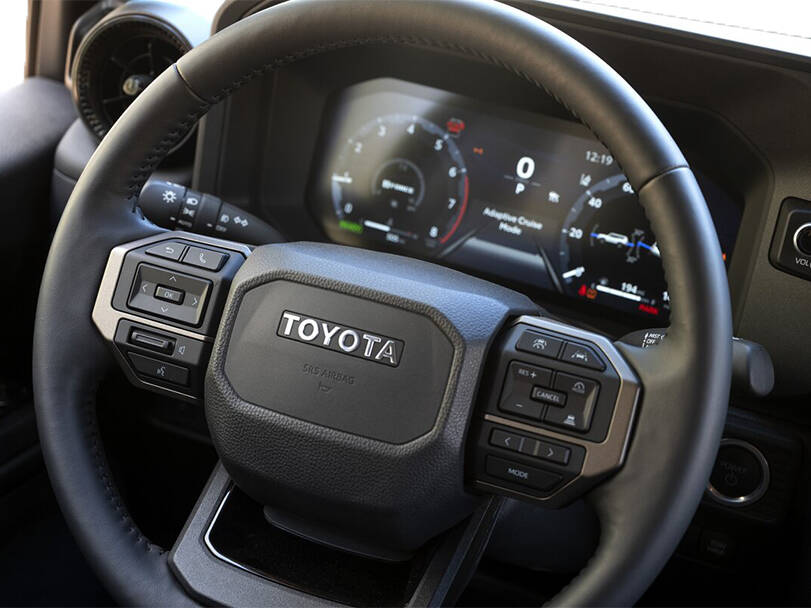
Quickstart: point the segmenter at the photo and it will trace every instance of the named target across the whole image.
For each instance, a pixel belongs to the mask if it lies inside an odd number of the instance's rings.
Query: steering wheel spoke
[[[237,596],[241,605],[288,605],[333,606],[339,603],[354,605],[444,606],[453,604],[475,571],[498,517],[504,499],[494,496],[482,502],[467,518],[430,542],[407,560],[396,562],[385,562],[318,543],[268,523],[265,509],[246,495],[235,485],[222,465],[218,464],[168,557],[170,567],[194,598],[203,603],[232,604]]]
[[[117,246],[110,253],[93,310],[93,322],[112,346],[115,357],[129,380],[138,387],[192,402],[202,401],[204,375],[211,349],[211,344],[218,328],[223,305],[231,280],[250,252],[250,248],[240,244],[183,232],[163,232],[156,235]]]

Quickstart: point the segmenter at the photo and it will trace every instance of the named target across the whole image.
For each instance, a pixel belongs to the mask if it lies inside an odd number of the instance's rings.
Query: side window
[[[24,74],[26,35],[26,23],[28,8],[28,0],[6,0],[3,4],[3,17],[0,21],[0,49],[5,57],[0,63],[0,93],[22,82]]]

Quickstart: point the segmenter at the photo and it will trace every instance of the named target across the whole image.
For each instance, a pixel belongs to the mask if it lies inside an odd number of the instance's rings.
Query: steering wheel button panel
[[[492,387],[481,422],[474,420],[473,431],[478,437],[470,459],[471,475],[477,487],[522,499],[539,501],[554,506],[562,505],[582,494],[577,487],[588,487],[621,466],[630,425],[639,390],[636,378],[612,343],[598,335],[538,317],[521,317],[517,323],[506,330],[494,345],[495,364],[491,366],[491,377],[484,382]],[[520,465],[525,474],[532,468],[560,475],[561,482],[546,490],[515,477],[516,473],[505,473],[506,465],[490,463],[489,458],[500,454],[509,458],[508,463]],[[556,360],[545,354],[521,349],[539,335],[549,344],[553,340],[560,345]],[[532,363],[544,361],[543,367]]]
[[[182,260],[182,263],[213,271],[219,271],[229,255],[222,253],[198,247],[189,247]]]
[[[93,312],[93,320],[105,338],[115,346],[114,353],[128,379],[136,386],[192,402],[199,401],[203,393],[203,377],[211,350],[212,337],[232,278],[250,252],[248,247],[209,237],[177,233],[164,233],[116,247],[110,255]],[[193,268],[180,262],[184,253],[193,248],[201,249],[214,255],[219,271],[201,269],[193,271],[205,276],[195,276],[189,272]]]
[[[563,341],[546,334],[530,331],[523,331],[516,343],[516,349],[525,352],[552,358],[556,358],[562,347]]]

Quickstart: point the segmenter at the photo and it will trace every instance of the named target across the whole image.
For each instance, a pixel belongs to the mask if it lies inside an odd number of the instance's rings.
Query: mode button
[[[561,479],[561,476],[538,468],[528,466],[493,456],[488,456],[486,462],[486,472],[487,474],[500,479],[516,483],[541,491],[548,491],[557,485]]]

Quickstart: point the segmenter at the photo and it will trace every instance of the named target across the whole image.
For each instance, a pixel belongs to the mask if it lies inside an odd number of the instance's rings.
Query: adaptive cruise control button
[[[522,333],[517,342],[515,348],[518,350],[534,354],[552,358],[557,357],[563,343],[562,340],[543,334],[527,330]]]
[[[544,406],[533,402],[529,400],[516,400],[506,399],[499,404],[499,409],[505,412],[537,420],[541,419],[543,412]]]
[[[518,362],[513,362],[510,369],[516,381],[523,382],[528,382],[534,385],[551,386],[552,376],[552,370],[529,365]]]
[[[544,470],[509,461],[504,459],[492,456],[488,456],[486,460],[486,473],[494,477],[526,486],[541,491],[547,491],[551,489],[560,482],[561,476]]]
[[[562,354],[560,360],[596,370],[605,370],[605,365],[602,360],[593,349],[585,345],[567,342]]]
[[[561,407],[565,405],[566,401],[566,394],[555,390],[549,389],[542,387],[536,386],[532,388],[531,398],[534,400],[543,402],[555,406]]]
[[[560,372],[555,376],[554,388],[565,393],[570,395],[570,398],[575,399],[581,398],[591,401],[596,400],[599,390],[599,384],[595,381],[562,372]]]

